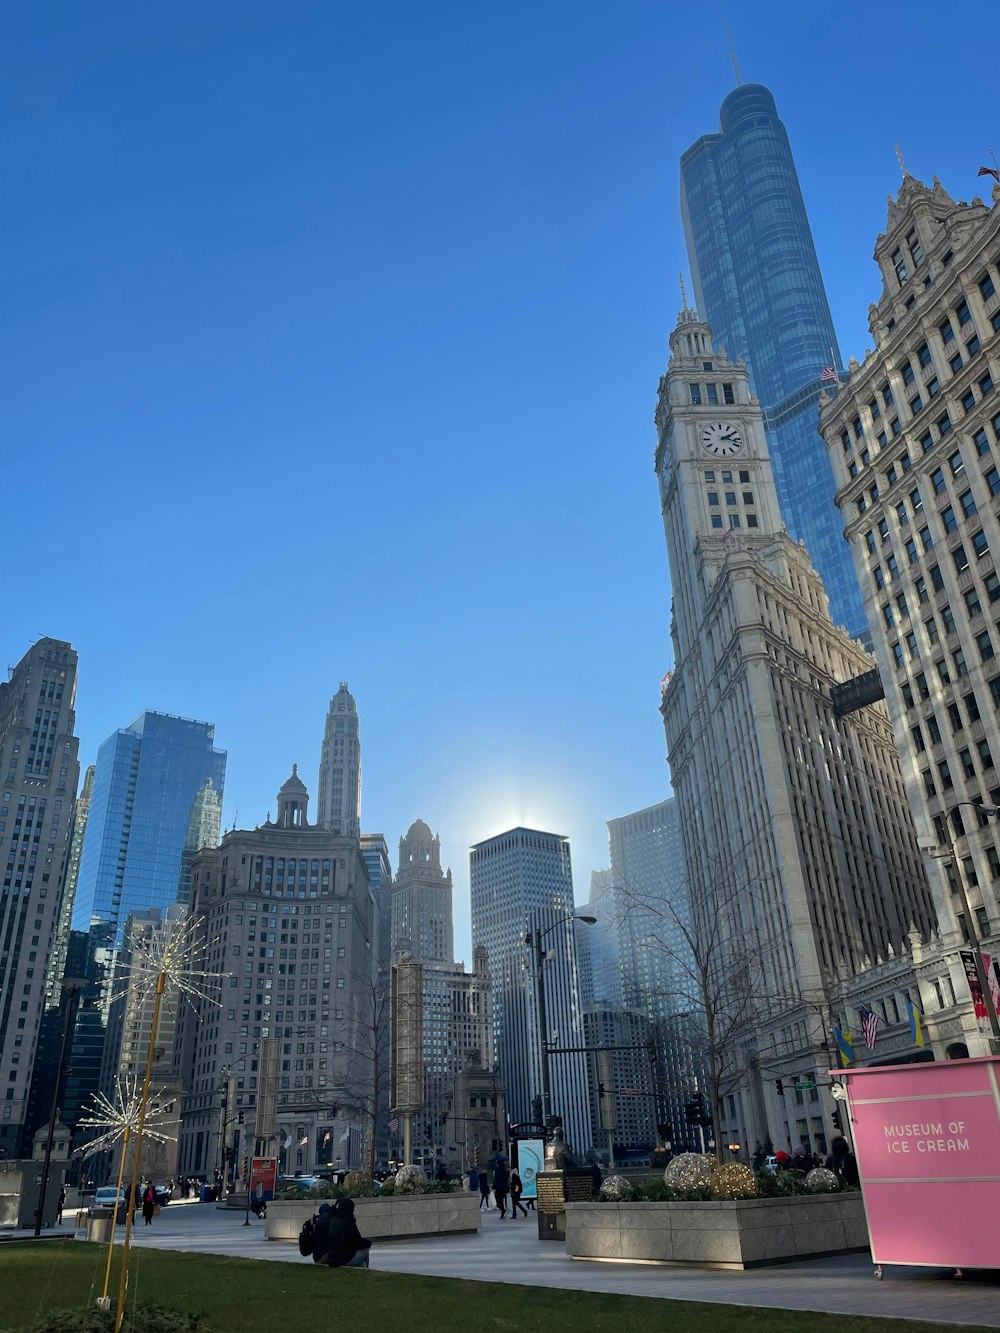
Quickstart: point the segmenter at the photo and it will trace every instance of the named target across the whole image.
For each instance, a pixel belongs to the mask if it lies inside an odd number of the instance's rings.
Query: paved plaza
[[[372,1268],[382,1271],[671,1299],[912,1319],[1000,1328],[1000,1274],[973,1274],[957,1280],[950,1271],[891,1267],[881,1283],[874,1280],[871,1261],[864,1255],[850,1255],[736,1272],[677,1266],[579,1261],[568,1258],[561,1243],[538,1241],[535,1218],[500,1221],[495,1211],[484,1215],[480,1235],[380,1242],[372,1250]],[[262,1224],[251,1217],[251,1227],[243,1227],[243,1214],[209,1205],[169,1205],[150,1228],[138,1226],[136,1245],[291,1263],[306,1264],[293,1243],[264,1241]]]

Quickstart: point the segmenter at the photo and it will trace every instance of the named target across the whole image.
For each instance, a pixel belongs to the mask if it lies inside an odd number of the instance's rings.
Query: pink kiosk
[[[837,1098],[849,1111],[850,1133],[859,1168],[875,1275],[880,1280],[886,1264],[984,1269],[1000,1267],[1000,1056],[944,1062],[831,1071]]]

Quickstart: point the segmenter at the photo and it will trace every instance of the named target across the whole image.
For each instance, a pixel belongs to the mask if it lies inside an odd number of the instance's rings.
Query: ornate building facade
[[[714,350],[710,328],[686,307],[670,339],[671,359],[658,391],[656,461],[674,596],[672,632],[676,666],[661,696],[669,760],[678,805],[695,935],[709,967],[719,1021],[728,1025],[724,1131],[751,1145],[770,1134],[775,1145],[804,1138],[821,1152],[830,1140],[830,1108],[819,1100],[816,1085],[829,1067],[832,1051],[831,988],[839,969],[858,970],[869,960],[901,948],[913,923],[927,936],[936,922],[908,808],[888,716],[879,706],[838,718],[830,697],[835,686],[872,670],[872,658],[830,620],[825,592],[804,547],[790,538],[781,519],[759,403],[751,392],[746,368]],[[815,1088],[803,1116],[794,1115],[777,1093],[776,1079],[810,1075]]]

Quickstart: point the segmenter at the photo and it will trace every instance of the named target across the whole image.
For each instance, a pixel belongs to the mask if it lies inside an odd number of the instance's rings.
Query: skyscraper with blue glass
[[[824,366],[842,370],[836,337],[788,138],[769,89],[751,83],[737,87],[722,103],[719,133],[701,136],[681,157],[681,207],[698,311],[713,330],[715,345],[744,360],[763,411],[783,522],[792,536],[805,544],[827,590],[832,618],[857,636],[868,631],[840,515],[833,502],[834,482],[826,450],[818,431],[818,403]]]
[[[113,925],[113,940],[129,913],[168,906],[184,894],[185,849],[195,825],[204,844],[217,844],[227,753],[214,747],[214,725],[146,710],[128,727],[116,732],[99,748],[72,920],[74,930]]]

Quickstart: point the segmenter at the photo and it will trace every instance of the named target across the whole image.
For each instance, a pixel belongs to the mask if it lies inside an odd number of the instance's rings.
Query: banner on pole
[[[256,1158],[252,1159],[250,1171],[250,1195],[253,1200],[269,1202],[274,1199],[275,1194],[278,1162],[276,1158]]]

